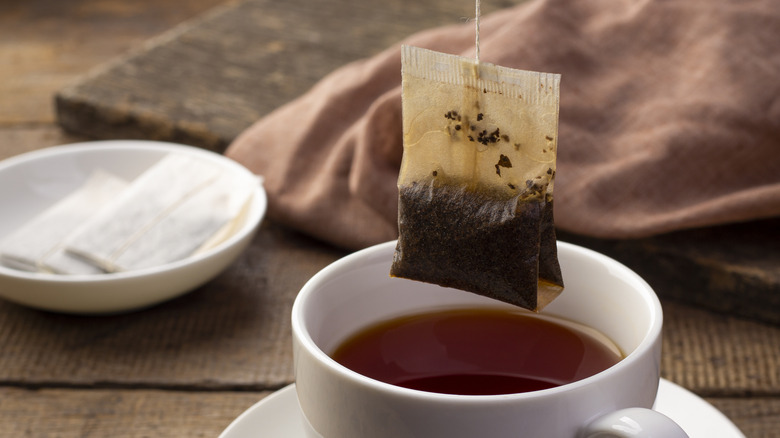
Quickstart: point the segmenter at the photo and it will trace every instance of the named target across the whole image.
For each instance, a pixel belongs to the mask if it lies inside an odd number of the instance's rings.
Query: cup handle
[[[594,420],[581,431],[579,438],[651,438],[655,437],[674,438],[689,438],[686,432],[670,418],[654,410],[643,408],[628,408],[606,414]]]

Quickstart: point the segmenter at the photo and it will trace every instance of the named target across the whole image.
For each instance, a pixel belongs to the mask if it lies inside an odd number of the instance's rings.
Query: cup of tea
[[[627,267],[599,253],[567,243],[558,242],[559,259],[566,287],[563,293],[538,314],[473,293],[388,276],[396,242],[388,242],[353,253],[324,268],[306,283],[293,303],[292,320],[296,389],[308,438],[491,437],[649,437],[682,438],[688,435],[670,419],[652,409],[660,379],[662,313],[660,303],[649,285]]]

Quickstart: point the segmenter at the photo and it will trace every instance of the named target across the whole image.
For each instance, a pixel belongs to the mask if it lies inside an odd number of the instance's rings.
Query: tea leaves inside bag
[[[558,117],[559,75],[516,70],[404,45],[402,52],[404,154],[399,177],[399,238],[390,275],[452,287],[488,296],[533,310],[539,310],[561,292],[563,285],[558,264],[552,213]]]

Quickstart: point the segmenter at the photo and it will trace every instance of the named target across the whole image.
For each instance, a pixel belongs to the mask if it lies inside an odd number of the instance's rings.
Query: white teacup
[[[506,304],[471,293],[388,276],[396,242],[388,242],[355,253],[333,263],[311,278],[299,293],[292,312],[296,386],[308,438],[320,438],[487,437],[492,438],[649,437],[682,438],[688,436],[672,420],[652,410],[660,379],[662,313],[660,303],[649,285],[630,269],[607,257],[579,246],[558,242],[559,258],[566,286],[563,293],[542,311],[589,326],[610,337],[627,356],[619,363],[593,376],[554,388],[517,394],[491,395],[456,395],[427,392],[399,387],[366,377],[339,364],[328,355],[346,338],[368,325],[394,317],[442,307],[513,307]]]

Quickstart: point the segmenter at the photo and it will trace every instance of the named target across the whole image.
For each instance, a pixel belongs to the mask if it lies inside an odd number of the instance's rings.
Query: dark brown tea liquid
[[[424,391],[466,395],[484,395],[518,393],[545,389],[583,379],[606,369],[621,360],[623,355],[611,341],[598,332],[563,321],[524,312],[488,309],[436,311],[393,319],[362,330],[343,342],[332,355],[333,359],[345,366],[368,377],[395,385]]]

